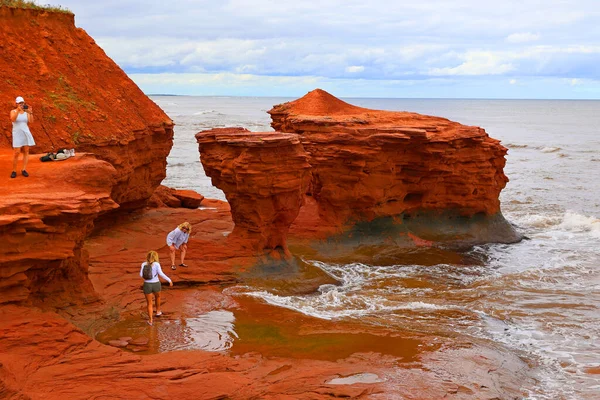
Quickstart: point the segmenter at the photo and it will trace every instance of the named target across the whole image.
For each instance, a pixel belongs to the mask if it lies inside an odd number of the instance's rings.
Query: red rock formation
[[[9,178],[8,172],[0,175],[0,260],[0,292],[0,303],[26,301],[44,301],[48,304],[68,303],[74,298],[82,295],[93,297],[93,290],[88,280],[86,255],[81,250],[85,238],[93,226],[93,221],[101,214],[119,207],[109,196],[116,182],[117,173],[110,164],[87,155],[80,155],[64,161],[42,163],[33,159],[28,167],[30,178],[18,177],[14,179]],[[0,152],[0,170],[9,172],[12,153]]]
[[[286,240],[288,228],[297,216],[310,179],[310,165],[297,135],[271,132],[250,132],[242,128],[222,128],[201,132],[196,135],[201,155],[201,160],[207,176],[211,177],[213,185],[223,190],[231,207],[235,228],[232,234],[255,239],[257,250],[281,248],[286,249]]]
[[[163,185],[160,185],[149,200],[147,204],[150,207],[170,207],[174,208],[181,207],[195,209],[200,206],[204,196],[192,190],[179,190],[170,188]]]
[[[179,190],[175,189],[173,196],[180,200],[182,207],[187,208],[194,209],[199,208],[204,198],[202,195],[192,190]]]
[[[176,190],[163,185],[159,185],[156,189],[151,197],[148,201],[147,206],[155,208],[160,207],[170,207],[174,208],[181,207],[181,200],[174,196],[175,191]]]
[[[0,83],[0,97],[6,111],[6,118],[0,118],[0,148],[9,148],[11,144],[11,127],[7,111],[14,106],[15,96],[23,96],[35,112],[36,120],[31,127],[36,143],[33,152],[46,152],[60,148],[75,148],[79,151],[90,152],[111,163],[118,171],[117,182],[112,191],[112,198],[123,207],[138,207],[146,201],[165,177],[166,159],[172,145],[173,125],[169,117],[138,88],[127,76],[81,28],[75,28],[73,14],[4,7],[0,7],[0,69],[4,72]]]
[[[82,296],[93,296],[93,291],[87,279],[87,258],[81,247],[95,220],[108,211],[118,208],[135,208],[143,206],[165,176],[167,156],[172,144],[172,122],[126,75],[83,30],[75,27],[73,14],[1,6],[0,11],[0,70],[4,71],[0,84],[0,96],[7,112],[0,120],[0,171],[8,171],[0,176],[2,221],[0,225],[0,286],[5,294],[0,302],[44,300],[51,303],[69,302]],[[59,148],[77,148],[77,154],[88,152],[95,155],[58,162],[41,164],[35,155],[29,167],[31,178],[9,179],[11,156],[11,126],[8,114],[16,96],[23,96],[34,112],[35,120],[30,126],[36,143],[31,152],[55,150]]]
[[[350,221],[368,221],[376,218],[428,211],[454,211],[463,216],[472,216],[479,213],[493,215],[499,212],[499,193],[508,181],[503,171],[507,149],[491,138],[481,128],[465,126],[443,118],[421,115],[414,113],[371,110],[350,105],[317,88],[298,100],[276,106],[270,111],[273,128],[278,131],[297,133],[310,157],[312,172],[311,193],[317,202],[319,215],[322,221],[335,226],[340,226]]]

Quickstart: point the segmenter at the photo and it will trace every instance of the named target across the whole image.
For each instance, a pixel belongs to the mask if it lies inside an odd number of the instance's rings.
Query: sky
[[[43,0],[74,11],[76,25],[86,30],[115,62],[148,94],[298,97],[315,88],[324,89],[339,97],[446,98],[600,99],[600,0],[413,0],[409,1],[351,0],[263,0],[175,1],[153,0]]]

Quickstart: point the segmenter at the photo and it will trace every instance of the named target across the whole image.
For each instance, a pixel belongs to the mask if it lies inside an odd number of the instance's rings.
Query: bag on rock
[[[69,150],[65,149],[59,149],[56,154],[55,156],[55,160],[58,161],[67,159],[67,158],[71,157],[71,154]]]
[[[143,279],[145,280],[149,280],[153,278],[152,271],[152,264],[146,263],[145,263],[143,267],[142,274]]]
[[[49,152],[51,153],[47,153],[47,155],[40,157],[40,161],[45,162],[50,161],[54,161],[56,156],[54,155],[56,154]]]

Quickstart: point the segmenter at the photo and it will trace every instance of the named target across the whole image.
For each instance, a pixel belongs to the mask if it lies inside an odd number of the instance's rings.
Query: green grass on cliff
[[[18,8],[28,9],[41,10],[53,12],[60,12],[64,13],[73,14],[70,10],[61,6],[43,5],[38,5],[35,1],[27,0],[0,0],[0,7],[3,6]]]

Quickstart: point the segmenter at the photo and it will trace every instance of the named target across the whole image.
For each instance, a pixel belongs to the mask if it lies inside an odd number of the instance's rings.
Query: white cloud
[[[540,34],[534,33],[527,32],[523,33],[516,33],[509,35],[506,39],[507,42],[512,43],[521,43],[532,42],[536,41],[540,39]]]
[[[387,0],[321,0],[317,2],[290,2],[266,0],[229,0],[215,1],[179,0],[176,8],[167,2],[140,0],[90,2],[86,0],[57,0],[75,12],[77,25],[88,31],[114,60],[130,74],[148,73],[172,73],[250,74],[258,76],[319,76],[325,79],[355,79],[417,82],[433,77],[465,80],[499,76],[506,87],[507,79],[529,77],[592,80],[600,79],[600,50],[600,11],[595,0],[546,0],[541,11],[539,0],[506,0],[495,4],[491,13],[488,3],[477,0],[426,0],[418,2],[391,2]]]
[[[509,79],[509,83],[512,85],[518,84],[516,83],[519,82],[515,79],[511,79],[510,81]]]
[[[365,66],[349,66],[344,70],[349,73],[356,73],[363,72],[365,68],[363,67]]]
[[[454,67],[432,68],[428,70],[429,75],[440,76],[447,75],[451,76],[456,75],[472,76],[483,75],[497,75],[506,73],[514,70],[515,66],[509,62],[507,62],[501,55],[490,52],[475,51],[477,52],[467,52],[464,56],[464,61],[459,65]]]

